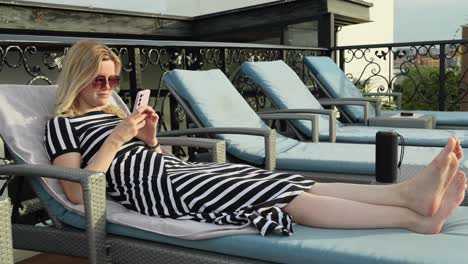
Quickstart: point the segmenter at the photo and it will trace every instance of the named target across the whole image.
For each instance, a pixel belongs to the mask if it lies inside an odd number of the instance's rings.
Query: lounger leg
[[[9,199],[5,199],[0,201],[0,255],[0,263],[8,264],[13,263],[13,251],[12,240],[11,217],[11,205]]]

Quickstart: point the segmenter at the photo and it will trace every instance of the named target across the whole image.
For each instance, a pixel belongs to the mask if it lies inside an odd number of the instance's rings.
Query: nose
[[[107,79],[106,81],[105,88],[108,89],[113,89],[110,87],[110,83]]]

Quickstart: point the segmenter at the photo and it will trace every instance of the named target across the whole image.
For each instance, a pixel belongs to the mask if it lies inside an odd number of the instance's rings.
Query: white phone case
[[[142,90],[137,93],[135,103],[133,108],[133,112],[135,112],[137,108],[141,107],[142,106],[147,106],[149,101],[151,91],[148,89],[144,89],[146,90]]]

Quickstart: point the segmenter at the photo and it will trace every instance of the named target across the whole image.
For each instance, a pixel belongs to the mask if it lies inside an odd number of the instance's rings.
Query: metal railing
[[[119,93],[127,104],[131,105],[138,90],[146,88],[151,89],[152,95],[151,104],[161,116],[161,121],[162,130],[169,130],[186,127],[185,113],[170,96],[167,90],[161,83],[161,79],[164,73],[173,69],[187,69],[194,70],[219,69],[225,73],[230,79],[234,79],[242,62],[253,61],[283,60],[294,69],[306,83],[311,84],[309,76],[303,65],[303,56],[312,56],[316,55],[329,56],[329,50],[320,48],[292,47],[288,46],[232,43],[171,41],[132,40],[126,39],[94,39],[104,43],[113,48],[122,61],[122,83]],[[54,84],[61,68],[63,59],[69,47],[75,42],[83,38],[44,36],[12,35],[0,35],[0,83],[19,84]],[[251,98],[260,96],[257,92],[243,94],[253,107],[258,108],[254,104],[260,100]]]
[[[337,53],[338,63],[356,85],[365,90],[403,92],[403,108],[409,109],[450,111],[468,109],[468,39],[463,40],[432,41],[405,43],[396,43],[337,47],[332,50]],[[351,67],[355,70],[351,72],[346,71]]]
[[[122,82],[120,95],[130,107],[138,90],[146,88],[153,90],[151,104],[161,116],[161,130],[169,130],[186,127],[186,117],[184,112],[170,96],[167,90],[160,82],[164,73],[173,69],[189,69],[193,70],[220,69],[234,82],[241,63],[248,61],[284,60],[314,92],[318,93],[303,63],[303,56],[329,56],[334,53],[339,65],[356,85],[364,90],[395,91],[403,93],[403,106],[407,108],[439,110],[459,110],[468,105],[468,63],[468,57],[465,67],[461,63],[461,57],[468,56],[468,40],[397,43],[338,47],[331,49],[258,44],[180,41],[162,41],[102,38],[98,40],[112,47],[122,60]],[[15,84],[54,84],[58,75],[64,57],[70,45],[83,38],[73,37],[14,35],[0,35],[0,82]],[[269,106],[268,100],[258,91],[248,88],[243,84],[235,83],[254,110]]]

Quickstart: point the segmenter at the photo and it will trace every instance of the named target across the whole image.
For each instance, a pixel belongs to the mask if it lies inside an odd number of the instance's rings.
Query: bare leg
[[[462,150],[458,141],[454,138],[450,138],[447,145],[432,162],[415,177],[407,181],[396,184],[383,186],[337,183],[318,183],[309,190],[309,193],[317,195],[328,196],[370,204],[406,207],[422,215],[426,215],[430,216],[434,215],[440,206],[441,201],[447,187],[458,169],[458,161],[462,156]]]
[[[309,226],[324,228],[343,228],[347,229],[370,228],[404,228],[415,232],[427,234],[438,233],[447,219],[454,211],[462,201],[466,187],[466,179],[461,172],[457,178],[451,183],[442,202],[443,205],[434,217],[428,217],[418,214],[412,210],[406,208],[394,206],[377,205],[364,203],[327,196],[316,195],[305,192],[298,196],[283,209],[291,215],[295,222]]]
[[[304,225],[322,228],[338,228],[351,229],[374,228],[402,228],[409,229],[424,217],[407,208],[392,206],[377,205],[359,202],[327,196],[316,195],[304,192],[298,196],[283,209],[290,214],[295,222]]]

